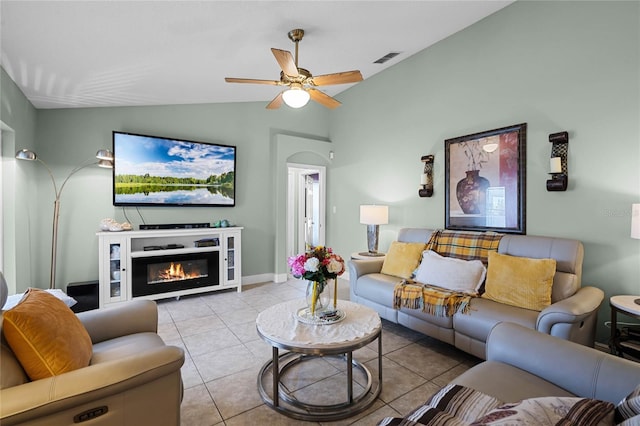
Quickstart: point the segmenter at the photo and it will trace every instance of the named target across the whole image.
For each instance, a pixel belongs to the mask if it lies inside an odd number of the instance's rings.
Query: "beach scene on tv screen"
[[[142,204],[175,205],[234,205],[235,159],[235,147],[118,133],[114,133],[114,203],[118,205],[127,204],[138,205]]]

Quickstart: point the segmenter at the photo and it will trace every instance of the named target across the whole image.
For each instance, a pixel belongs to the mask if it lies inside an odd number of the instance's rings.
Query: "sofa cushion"
[[[508,426],[512,425],[533,426],[548,426],[565,425],[596,426],[611,425],[613,418],[613,403],[586,398],[566,397],[542,397],[528,399],[514,403],[509,403],[495,409],[473,422],[472,425],[496,425]]]
[[[385,258],[381,272],[385,274],[403,278],[410,278],[419,264],[425,245],[424,243],[406,243],[397,241],[393,241]]]
[[[3,389],[23,384],[29,382],[29,379],[24,370],[9,347],[3,343],[0,346],[0,389]]]
[[[423,251],[421,262],[415,273],[415,281],[436,286],[450,290],[475,295],[478,291],[485,280],[486,269],[483,263],[478,260],[470,260],[470,261],[442,256],[435,252],[430,250]]]
[[[453,319],[453,325],[457,333],[466,335],[478,341],[485,342],[492,328],[499,323],[504,322],[516,323],[531,329],[536,329],[536,323],[538,315],[537,311],[523,309],[486,299],[480,298],[471,298],[470,307],[466,313],[455,313]]]
[[[490,252],[488,256],[489,262],[485,288],[485,292],[482,297],[502,303],[531,310],[540,311],[551,304],[551,291],[556,268],[556,259],[536,259],[505,255],[494,252]]]
[[[469,387],[493,396],[505,402],[515,402],[529,398],[549,396],[563,396],[572,397],[576,395],[540,377],[511,365],[505,363],[493,361],[486,361],[467,370],[452,380],[451,383]],[[546,362],[541,359],[541,363]]]
[[[19,304],[4,313],[2,326],[4,335],[9,346],[31,380],[36,380],[60,374],[80,368],[88,366],[92,355],[92,344],[89,334],[74,313],[59,299],[43,290],[35,289],[29,289]]]

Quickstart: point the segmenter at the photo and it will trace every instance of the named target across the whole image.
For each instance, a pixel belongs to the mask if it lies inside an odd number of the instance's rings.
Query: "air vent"
[[[373,62],[377,64],[382,64],[395,57],[399,55],[402,52],[390,52],[379,59],[375,61]]]

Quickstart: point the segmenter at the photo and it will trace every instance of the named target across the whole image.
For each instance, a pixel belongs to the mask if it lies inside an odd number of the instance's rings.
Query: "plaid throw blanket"
[[[398,309],[402,307],[413,309],[422,309],[423,312],[440,317],[444,317],[451,316],[457,312],[464,313],[468,311],[471,296],[467,294],[455,292],[434,286],[417,283],[413,281],[404,280],[395,286],[394,291],[394,308]]]
[[[427,284],[423,284],[412,281],[403,280],[394,287],[394,308],[422,309],[423,312],[442,317],[450,316],[457,312],[464,313],[468,312],[471,295],[455,292]],[[431,250],[441,255],[466,260],[479,260],[488,265],[488,251],[497,251],[502,234],[491,232],[473,232],[437,230],[432,233],[425,250]]]
[[[437,230],[432,233],[425,249],[434,251],[442,256],[451,257],[466,260],[481,260],[486,266],[488,262],[488,251],[497,251],[503,234],[491,232],[456,231],[444,230]]]

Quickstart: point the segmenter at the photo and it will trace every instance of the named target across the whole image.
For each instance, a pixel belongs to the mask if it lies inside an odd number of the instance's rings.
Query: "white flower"
[[[307,259],[304,265],[304,269],[310,272],[314,272],[318,271],[319,263],[319,259],[315,258],[316,257],[312,257],[308,259]]]
[[[343,267],[341,262],[334,258],[331,258],[327,266],[327,270],[329,273],[336,274],[342,272]]]

